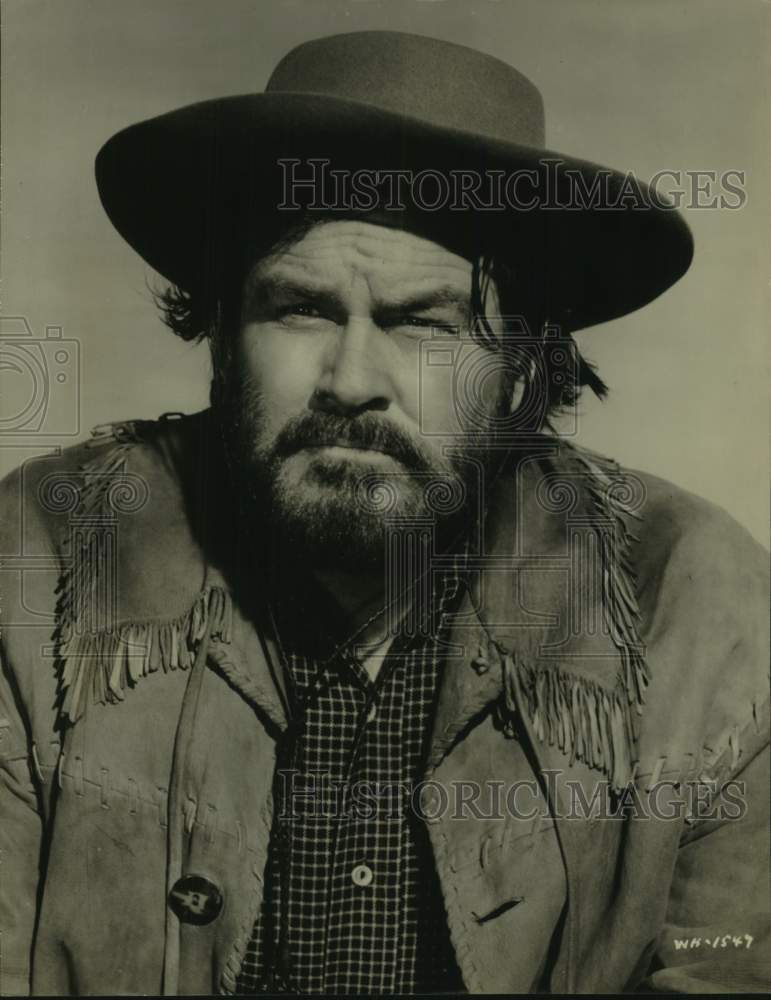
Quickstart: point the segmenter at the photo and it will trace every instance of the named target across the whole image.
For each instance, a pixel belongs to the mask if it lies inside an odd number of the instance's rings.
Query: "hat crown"
[[[96,173],[101,200],[116,227],[155,270],[191,293],[232,275],[232,255],[286,221],[287,172],[297,168],[300,187],[314,169],[310,160],[350,168],[340,185],[351,197],[357,167],[363,196],[396,166],[411,174],[407,195],[445,241],[487,240],[506,249],[531,243],[543,264],[537,285],[572,330],[613,319],[654,299],[685,272],[692,258],[692,237],[682,217],[668,206],[650,200],[647,186],[639,182],[643,204],[625,199],[627,175],[544,148],[544,115],[540,92],[527,78],[503,61],[460,45],[412,34],[381,31],[348,33],[314,40],[293,49],[277,66],[264,93],[245,93],[200,102],[127,127],[107,141],[97,156]],[[416,175],[446,171],[452,172],[449,201],[435,181],[448,212],[414,202]],[[594,208],[594,191],[604,199],[624,195],[610,212]],[[576,178],[582,181],[586,205],[574,203]],[[544,161],[558,158],[566,169],[550,174]],[[547,212],[552,198],[565,211]],[[519,197],[534,198],[520,210]],[[467,183],[475,170],[480,184]]]
[[[424,121],[428,124],[528,146],[544,146],[544,110],[540,92],[530,80],[503,61],[467,47],[419,35],[386,31],[344,33],[313,40],[292,49],[279,63],[267,83],[266,92],[317,94],[351,101]]]

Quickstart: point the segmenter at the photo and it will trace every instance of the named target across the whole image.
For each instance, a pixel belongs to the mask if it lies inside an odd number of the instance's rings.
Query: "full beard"
[[[459,544],[481,513],[485,483],[501,456],[489,449],[489,437],[478,431],[447,455],[436,454],[385,417],[372,412],[351,417],[311,410],[289,420],[271,441],[265,440],[266,421],[260,393],[244,376],[232,372],[212,384],[212,408],[222,434],[224,449],[242,515],[247,520],[252,538],[267,537],[273,550],[284,559],[321,571],[363,574],[381,573],[392,557],[398,534],[431,532],[431,549],[440,550]]]

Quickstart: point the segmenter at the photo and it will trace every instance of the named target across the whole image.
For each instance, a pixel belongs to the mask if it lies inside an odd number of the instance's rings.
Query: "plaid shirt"
[[[261,992],[276,951],[285,904],[284,929],[288,947],[287,977],[291,988],[300,992],[405,993],[464,990],[449,939],[446,917],[425,827],[413,807],[410,790],[420,779],[442,660],[440,642],[444,617],[460,592],[460,575],[457,571],[439,576],[431,595],[435,626],[428,638],[396,636],[374,684],[348,645],[323,663],[305,654],[286,653],[298,701],[306,703],[305,723],[295,743],[291,768],[277,774],[276,821],[269,854],[265,899],[240,971],[239,993]]]

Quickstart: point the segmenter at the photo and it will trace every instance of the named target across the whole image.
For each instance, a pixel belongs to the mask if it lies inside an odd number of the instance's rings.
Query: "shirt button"
[[[351,873],[351,877],[354,884],[361,887],[369,886],[373,882],[374,875],[371,868],[363,863],[355,867]]]

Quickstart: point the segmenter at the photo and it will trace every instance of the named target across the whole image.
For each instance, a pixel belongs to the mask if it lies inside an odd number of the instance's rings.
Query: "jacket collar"
[[[466,560],[467,595],[452,617],[427,762],[428,769],[435,767],[474,721],[492,709],[504,737],[521,732],[524,721],[539,743],[606,774],[616,788],[627,784],[631,770],[636,726],[631,709],[640,708],[647,676],[636,631],[626,625],[636,612],[631,581],[626,578],[627,530],[622,513],[608,498],[615,482],[606,468],[557,440],[544,438],[496,484],[489,502],[477,553]],[[239,669],[229,668],[228,679],[281,729],[287,726],[280,686],[279,652],[267,633],[253,627],[245,614],[235,614]]]
[[[470,564],[470,597],[453,624],[449,642],[456,655],[449,654],[438,701],[428,766],[436,766],[473,719],[493,703],[503,734],[513,736],[525,723],[538,742],[606,774],[615,788],[624,787],[631,774],[638,713],[648,674],[635,624],[637,609],[628,561],[629,533],[624,519],[632,513],[612,501],[619,482],[608,473],[618,473],[554,439],[543,439],[496,488],[489,506],[477,568]]]

